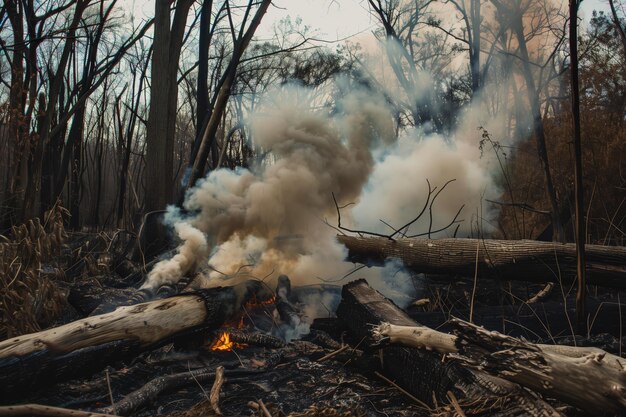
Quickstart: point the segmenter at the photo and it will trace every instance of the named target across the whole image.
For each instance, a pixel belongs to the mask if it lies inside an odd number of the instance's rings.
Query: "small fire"
[[[235,348],[244,348],[247,346],[244,344],[237,343],[231,340],[231,337],[229,333],[225,331],[220,336],[216,342],[211,346],[210,350],[217,351],[229,351]]]
[[[220,337],[213,345],[210,350],[231,350],[234,344],[230,339],[230,336],[228,332],[223,332]]]

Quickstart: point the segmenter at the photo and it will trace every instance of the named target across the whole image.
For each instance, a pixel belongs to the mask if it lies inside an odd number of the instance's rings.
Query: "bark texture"
[[[12,392],[27,388],[33,388],[65,379],[90,374],[115,361],[134,356],[144,350],[156,347],[193,332],[205,329],[216,329],[239,313],[242,305],[253,297],[259,300],[271,299],[272,293],[257,281],[248,281],[233,287],[214,288],[164,299],[119,308],[110,313],[88,317],[62,326],[35,333],[20,336],[0,342],[0,384],[3,388],[0,394],[0,401],[8,401]]]
[[[526,240],[510,241],[506,240],[450,239],[402,239],[394,240],[371,237],[356,237],[340,235],[337,239],[349,249],[348,260],[369,264],[380,264],[390,258],[399,258],[406,267],[418,272],[451,275],[474,276],[476,269],[476,253],[478,249],[478,276],[504,280],[517,280],[535,282],[558,282],[569,285],[576,277],[576,245]],[[586,245],[588,284],[622,289],[626,289],[626,248],[594,245]]]
[[[454,396],[471,404],[473,400],[490,410],[496,415],[537,416],[561,415],[545,402],[530,395],[515,384],[479,371],[470,370],[455,362],[442,360],[441,354],[433,351],[413,349],[399,346],[385,346],[380,348],[380,359],[382,372],[420,400],[429,405],[434,405],[434,398],[439,403],[447,403],[448,391],[453,392]],[[371,333],[371,326],[386,322],[403,326],[413,326],[417,325],[404,312],[378,292],[370,287],[365,280],[358,280],[344,286],[341,301],[337,313],[354,335],[372,343],[376,342]]]
[[[453,319],[458,335],[447,334],[422,326],[398,326],[385,323],[374,328],[373,333],[379,338],[387,338],[390,342],[423,349],[431,349],[441,353],[451,354],[462,363],[475,369],[485,370],[494,375],[516,383],[551,398],[556,398],[593,414],[601,412],[622,413],[626,408],[626,370],[621,363],[622,359],[596,348],[535,344],[495,332],[491,332],[465,321]]]

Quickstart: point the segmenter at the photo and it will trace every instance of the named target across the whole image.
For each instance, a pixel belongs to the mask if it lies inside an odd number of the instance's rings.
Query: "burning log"
[[[257,332],[251,332],[238,329],[229,329],[225,330],[219,330],[216,342],[211,347],[212,350],[230,350],[237,345],[244,347],[248,345],[252,345],[270,348],[281,348],[286,345],[285,341],[277,337],[268,334]]]
[[[58,327],[35,333],[20,336],[0,342],[0,384],[3,388],[0,397],[0,401],[10,398],[11,394],[20,390],[69,378],[93,373],[108,364],[129,357],[200,330],[217,328],[240,313],[241,306],[251,299],[263,300],[273,297],[272,292],[259,281],[248,281],[235,286],[208,289],[164,299],[119,308],[110,313],[89,317]]]
[[[401,326],[384,323],[375,327],[373,333],[377,339],[388,339],[390,342],[451,355],[462,363],[474,369],[480,369],[528,388],[551,398],[556,398],[593,414],[601,410],[605,412],[620,413],[626,410],[626,368],[621,364],[622,359],[599,349],[593,348],[534,344],[495,332],[491,332],[465,321],[453,319],[458,335],[445,334],[423,326]]]
[[[474,276],[477,270],[479,276],[503,280],[516,280],[536,282],[561,282],[568,285],[573,281],[576,275],[576,258],[575,245],[527,240],[512,241],[483,239],[400,239],[394,240],[375,237],[358,237],[339,235],[337,240],[349,249],[348,260],[371,265],[381,265],[386,259],[395,258],[401,259],[406,267],[417,272],[469,276]],[[594,245],[586,245],[588,284],[621,289],[626,289],[626,248]]]
[[[421,350],[392,345],[379,347],[380,359],[382,371],[419,400],[430,405],[446,403],[450,391],[459,401],[467,400],[468,404],[484,404],[486,398],[494,412],[498,411],[505,415],[517,415],[513,410],[523,411],[528,415],[546,415],[555,416],[560,414],[544,401],[536,398],[515,384],[500,378],[492,376],[486,373],[466,368],[456,362],[442,361],[442,355],[435,351]],[[417,325],[401,309],[369,286],[365,280],[357,280],[344,286],[340,305],[336,316],[343,319],[354,335],[373,343],[377,343],[370,332],[371,326],[385,322],[405,326],[413,326]]]

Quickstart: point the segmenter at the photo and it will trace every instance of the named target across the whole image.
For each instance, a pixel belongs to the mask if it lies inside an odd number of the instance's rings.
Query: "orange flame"
[[[237,348],[244,348],[247,346],[244,344],[236,343],[232,341],[229,332],[223,332],[216,342],[212,345],[210,349],[214,351],[229,351],[236,347]]]
[[[229,333],[225,332],[223,332],[219,339],[215,342],[211,348],[211,350],[231,350],[234,344],[230,339],[230,337]]]

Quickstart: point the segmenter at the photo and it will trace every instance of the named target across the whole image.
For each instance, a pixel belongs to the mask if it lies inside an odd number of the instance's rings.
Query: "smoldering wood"
[[[418,272],[451,275],[474,276],[478,262],[478,276],[501,280],[517,280],[533,282],[560,282],[565,285],[572,284],[576,274],[576,250],[574,244],[520,240],[464,239],[460,238],[438,239],[388,239],[376,237],[357,237],[338,234],[337,239],[349,249],[348,257],[350,261],[373,265],[381,265],[388,259],[395,258],[400,259],[408,269]],[[626,248],[595,245],[586,245],[588,284],[621,289],[626,289]]]
[[[449,354],[463,364],[472,368],[484,370],[494,375],[518,384],[551,398],[555,398],[593,414],[600,412],[622,413],[626,408],[626,371],[621,358],[596,348],[535,344],[495,332],[491,332],[463,320],[453,319],[452,322],[457,330],[456,335],[444,333],[422,326],[400,326],[384,323],[371,330],[377,339],[387,339],[392,343]]]
[[[448,402],[448,391],[452,391],[457,399],[470,401],[480,399],[483,407],[485,398],[490,402],[494,412],[499,411],[507,415],[526,415],[530,416],[549,415],[561,415],[556,410],[544,401],[536,398],[515,384],[500,378],[478,371],[466,368],[457,363],[449,361],[442,361],[442,355],[436,352],[390,345],[379,347],[380,359],[382,371],[389,377],[421,401],[433,407],[435,400],[440,404]],[[357,339],[362,339],[367,343],[374,344],[375,340],[370,331],[373,325],[385,322],[406,326],[416,326],[415,322],[392,302],[370,287],[365,280],[358,280],[343,286],[342,300],[337,311],[337,316],[342,319]]]
[[[14,392],[78,376],[88,375],[101,369],[108,364],[134,356],[141,352],[204,330],[219,328],[225,322],[233,319],[241,310],[241,306],[251,299],[268,300],[274,295],[262,282],[248,281],[231,287],[221,287],[201,290],[191,293],[130,306],[121,307],[110,313],[89,317],[58,327],[35,333],[20,336],[0,342],[0,384],[3,388],[0,394],[0,400],[10,398]]]
[[[286,343],[285,341],[275,336],[266,333],[254,332],[228,328],[229,329],[220,330],[213,332],[216,340],[220,335],[227,331],[232,341],[240,344],[251,345],[269,348],[280,348],[285,347]]]

